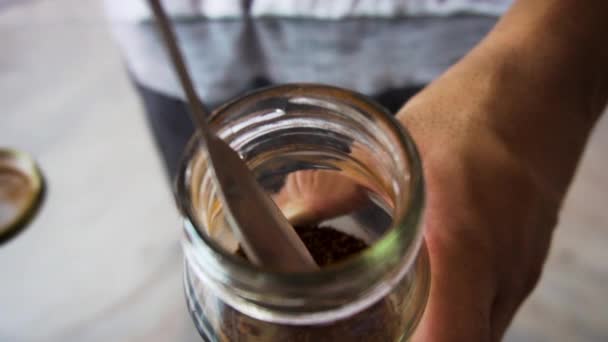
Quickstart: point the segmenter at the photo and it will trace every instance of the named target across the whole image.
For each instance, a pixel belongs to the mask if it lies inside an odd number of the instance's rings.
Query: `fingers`
[[[430,342],[491,341],[491,318],[492,300],[494,293],[492,281],[484,275],[488,274],[486,262],[467,250],[467,246],[456,243],[456,248],[452,247],[456,241],[427,239],[431,266],[431,285],[429,298],[425,312],[411,341],[418,342]]]
[[[290,222],[294,225],[303,225],[312,224],[348,213],[354,210],[365,201],[364,190],[355,182],[349,178],[335,171],[319,170],[301,170],[289,174],[283,187],[275,197],[275,201]]]

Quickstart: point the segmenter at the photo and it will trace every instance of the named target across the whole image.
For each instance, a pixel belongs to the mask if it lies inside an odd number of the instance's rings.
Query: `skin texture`
[[[520,305],[534,288],[541,274],[561,205],[590,132],[605,106],[608,95],[608,51],[604,36],[608,29],[608,2],[604,0],[521,0],[516,2],[488,36],[470,53],[404,106],[397,117],[411,133],[421,152],[428,192],[425,222],[425,237],[429,250],[432,276],[429,302],[413,341],[499,341]],[[299,198],[297,209],[291,208],[294,216],[305,221],[330,217],[335,212],[346,212],[358,199],[356,186],[347,181],[331,179],[331,174],[310,171],[292,175],[277,200]],[[327,184],[332,184],[332,197],[315,198]]]
[[[428,189],[425,235],[431,259],[432,279],[430,300],[413,341],[499,341],[520,305],[537,283],[548,251],[561,204],[574,173],[587,138],[607,99],[607,52],[603,37],[608,30],[608,3],[601,1],[550,0],[546,1],[521,0],[505,15],[486,39],[467,56],[403,107],[398,116],[413,136],[421,152]]]

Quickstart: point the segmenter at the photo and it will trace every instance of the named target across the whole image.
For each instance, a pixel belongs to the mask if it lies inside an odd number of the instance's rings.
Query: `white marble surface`
[[[0,341],[199,341],[187,313],[181,283],[180,227],[170,193],[137,99],[130,87],[119,56],[108,34],[99,2],[78,0],[22,1],[3,8],[0,14],[0,146],[12,146],[32,153],[39,162],[48,183],[48,195],[39,215],[28,229],[0,249]]]
[[[0,341],[199,341],[186,311],[181,284],[180,226],[162,170],[138,102],[125,76],[122,64],[104,23],[100,4],[93,0],[17,0],[0,3],[0,146],[10,146],[31,152],[40,163],[49,184],[47,199],[38,216],[28,229],[0,249]],[[608,212],[608,181],[605,176],[608,165],[608,120],[603,120],[596,131],[565,207],[548,264],[540,285],[524,306],[508,335],[506,341],[608,341]]]

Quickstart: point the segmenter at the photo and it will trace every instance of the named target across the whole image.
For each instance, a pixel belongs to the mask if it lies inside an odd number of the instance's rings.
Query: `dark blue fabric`
[[[167,174],[171,179],[175,176],[182,152],[193,132],[193,126],[189,118],[186,103],[181,100],[155,91],[134,81],[136,88],[141,98],[150,128],[153,134],[158,149],[163,159]],[[396,113],[405,102],[420,90],[423,86],[412,86],[399,89],[392,89],[383,91],[376,94],[367,94],[386,108],[392,113]],[[257,79],[248,86],[247,91],[266,86],[272,85],[267,80]],[[221,104],[211,104],[212,109]]]

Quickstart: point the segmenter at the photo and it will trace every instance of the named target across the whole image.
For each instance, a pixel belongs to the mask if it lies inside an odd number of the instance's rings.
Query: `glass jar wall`
[[[211,127],[245,159],[261,184],[294,225],[328,226],[364,241],[371,246],[360,253],[311,273],[278,273],[255,266],[237,255],[238,243],[224,217],[204,156],[195,137],[189,145],[176,182],[176,198],[184,220],[185,285],[188,307],[203,340],[214,341],[401,341],[411,335],[424,309],[429,288],[429,266],[421,231],[424,191],[421,167],[415,147],[407,133],[385,110],[363,96],[343,89],[319,85],[296,84],[270,88],[249,94],[225,105],[212,114]]]

